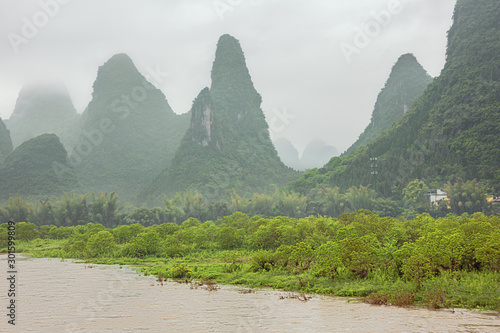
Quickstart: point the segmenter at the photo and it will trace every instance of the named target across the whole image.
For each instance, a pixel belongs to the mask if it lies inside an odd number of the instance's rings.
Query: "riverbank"
[[[70,260],[30,258],[20,261],[19,306],[19,321],[15,328],[7,327],[6,321],[0,321],[0,331],[19,332],[224,332],[364,332],[376,333],[397,332],[445,332],[450,333],[478,331],[488,333],[497,332],[500,325],[500,317],[487,315],[479,311],[457,310],[432,311],[425,309],[390,307],[376,307],[343,298],[316,296],[306,302],[286,297],[285,293],[273,290],[257,289],[245,294],[242,288],[222,285],[218,292],[210,292],[201,288],[192,288],[189,284],[171,283],[157,284],[153,276],[143,276],[126,266],[92,264],[92,269],[88,268],[89,264],[77,264]],[[0,258],[0,267],[6,264],[5,258]],[[4,287],[5,281],[0,283],[0,288]]]
[[[363,279],[341,278],[332,279],[307,272],[297,274],[282,268],[267,270],[253,271],[251,261],[256,252],[222,251],[202,251],[183,258],[169,259],[152,257],[138,258],[98,258],[88,259],[76,258],[87,264],[131,266],[140,274],[147,276],[155,276],[157,282],[167,281],[191,284],[197,281],[212,284],[239,286],[247,290],[258,288],[270,288],[286,292],[354,298],[367,304],[406,307],[418,307],[432,309],[458,308],[500,312],[500,274],[492,272],[444,272],[438,276],[422,280],[419,284],[392,277],[383,272],[377,271]],[[46,257],[48,253],[53,253],[61,243],[49,241],[33,250],[31,243],[23,243],[22,248],[31,249],[29,255],[35,257]]]
[[[315,216],[299,219],[280,216],[271,218],[253,217],[238,213],[220,220],[202,223],[192,217],[180,224],[166,223],[145,227],[139,224],[123,225],[110,229],[95,223],[68,227],[42,226],[21,222],[16,224],[16,251],[29,253],[36,257],[69,258],[80,258],[94,263],[132,265],[138,266],[143,274],[154,275],[159,279],[212,281],[216,283],[256,288],[261,287],[297,292],[360,298],[369,303],[378,305],[419,306],[433,308],[458,308],[500,310],[500,216],[486,216],[480,213],[435,219],[425,213],[412,219],[382,217],[365,210],[361,210],[354,213],[344,214],[337,219]],[[6,229],[0,225],[0,252]]]
[[[276,269],[268,271],[253,272],[249,263],[212,262],[208,263],[190,259],[160,264],[151,263],[147,264],[142,263],[139,271],[146,275],[154,275],[160,280],[166,278],[177,281],[212,281],[219,284],[241,286],[247,288],[272,288],[288,292],[309,293],[332,296],[356,298],[364,302],[375,305],[393,305],[401,307],[408,307],[415,306],[433,309],[450,308],[462,308],[500,311],[500,278],[498,274],[492,273],[463,272],[452,274],[448,273],[422,281],[420,285],[406,281],[400,278],[390,279],[385,274],[376,272],[366,279],[332,279],[324,277],[319,277],[309,273],[294,274],[284,269]],[[106,264],[117,263],[117,260],[101,260],[93,262]],[[128,260],[121,260],[121,264],[126,264]]]

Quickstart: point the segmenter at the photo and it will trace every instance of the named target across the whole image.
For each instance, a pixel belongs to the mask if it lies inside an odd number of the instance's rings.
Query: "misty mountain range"
[[[331,158],[339,155],[340,154],[336,147],[329,145],[322,140],[316,139],[307,145],[300,157],[298,151],[288,139],[282,137],[274,141],[274,145],[280,157],[284,164],[296,170],[303,171],[309,169],[323,167]]]
[[[232,36],[224,35],[219,39],[211,74],[211,86],[200,91],[188,113],[178,116],[171,109],[165,95],[145,78],[126,54],[116,54],[99,68],[93,87],[92,99],[83,113],[78,115],[64,86],[60,84],[46,85],[27,85],[22,89],[11,117],[0,124],[0,198],[4,200],[15,194],[39,196],[57,195],[74,190],[86,192],[115,192],[122,198],[138,203],[154,202],[164,194],[171,196],[177,192],[189,190],[200,192],[209,199],[219,198],[234,190],[241,194],[274,190],[283,187],[306,194],[319,186],[347,188],[362,185],[372,185],[374,181],[370,171],[370,158],[377,157],[379,170],[378,191],[388,198],[416,177],[430,183],[440,184],[458,178],[483,180],[495,187],[500,180],[499,106],[500,30],[498,16],[498,2],[482,0],[483,6],[476,6],[469,0],[458,0],[453,25],[448,35],[447,62],[440,76],[433,81],[411,53],[401,56],[394,66],[376,101],[370,124],[351,147],[341,157],[336,148],[314,140],[299,158],[298,152],[287,139],[279,139],[272,145],[269,128],[261,108],[262,99],[254,87],[240,43]],[[296,171],[311,169],[303,174]]]

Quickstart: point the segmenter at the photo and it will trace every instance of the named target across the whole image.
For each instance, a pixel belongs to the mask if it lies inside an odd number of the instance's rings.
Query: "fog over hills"
[[[11,132],[12,139],[14,147],[18,146],[22,143],[32,138],[45,133],[52,133],[56,134],[67,148],[72,144],[71,139],[73,135],[78,118],[76,111],[65,85],[59,81],[36,81],[25,84],[19,93],[14,110],[7,122],[7,126]]]
[[[445,59],[446,33],[450,26],[455,0],[424,1],[418,0],[370,0],[332,1],[268,0],[222,1],[229,5],[222,11],[213,4],[221,1],[190,0],[186,1],[164,1],[98,0],[72,1],[60,5],[58,12],[27,38],[22,35],[27,21],[33,23],[33,16],[43,11],[39,1],[20,1],[7,0],[0,3],[0,30],[6,38],[0,40],[1,57],[0,66],[0,118],[9,120],[21,88],[34,77],[58,77],[67,85],[73,104],[79,113],[83,112],[92,98],[92,85],[95,79],[95,69],[117,53],[127,53],[143,75],[167,96],[170,105],[175,113],[182,114],[190,110],[194,97],[211,82],[209,75],[218,38],[227,33],[237,37],[245,47],[247,62],[255,86],[263,98],[262,109],[270,125],[271,140],[285,136],[301,152],[316,137],[336,147],[342,152],[352,145],[370,122],[373,104],[394,62],[401,54],[413,53],[432,77],[438,76],[443,67]],[[15,34],[27,39],[14,49],[7,34]],[[369,37],[358,41],[359,32],[373,25],[375,30]],[[353,45],[357,52],[347,57],[340,46]],[[388,6],[395,3],[401,6],[395,8]],[[389,12],[389,18],[379,17]]]
[[[80,127],[70,158],[85,191],[104,192],[114,191],[130,201],[144,185],[150,183],[171,160],[189,124],[188,115],[176,115],[170,107],[164,94],[150,83],[137,69],[129,56],[125,54],[116,54],[99,68],[96,81],[93,86],[93,98],[82,116]]]
[[[322,168],[331,158],[340,154],[336,147],[328,145],[327,143],[319,139],[314,140],[308,144],[300,158],[298,151],[288,139],[284,138],[280,138],[273,142],[279,155],[284,164],[296,170],[300,170],[301,171],[314,168]]]

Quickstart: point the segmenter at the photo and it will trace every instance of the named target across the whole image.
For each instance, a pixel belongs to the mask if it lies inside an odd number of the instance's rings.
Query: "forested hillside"
[[[484,184],[498,188],[500,163],[500,66],[500,2],[493,0],[457,0],[453,25],[448,34],[447,61],[441,75],[435,79],[407,113],[389,130],[367,145],[344,157],[334,158],[322,169],[310,171],[288,187],[304,194],[320,185],[345,189],[352,186],[377,184],[377,192],[385,196],[399,195],[402,188],[416,178],[438,187],[448,181],[454,181],[460,177],[466,180],[479,179]],[[377,180],[372,175],[372,164],[376,164],[378,173]],[[376,163],[369,161],[374,157],[379,159]]]
[[[171,109],[163,93],[152,84],[138,71],[130,58],[124,54],[117,54],[99,68],[97,78],[93,86],[92,100],[82,116],[78,139],[71,154],[71,162],[74,166],[81,184],[86,191],[116,192],[127,200],[133,199],[138,192],[158,175],[172,159],[181,139],[188,127],[189,120],[187,115],[177,116]]]
[[[13,148],[9,130],[7,128],[1,118],[0,119],[0,168],[6,156],[12,152]]]
[[[393,67],[390,76],[381,92],[379,94],[374,109],[370,123],[358,139],[345,153],[346,155],[367,144],[377,137],[384,131],[388,129],[408,111],[416,99],[421,96],[424,91],[432,80],[423,67],[418,62],[413,54],[406,54],[401,56]]]
[[[205,88],[194,101],[191,111],[191,124],[172,162],[145,192],[144,197],[155,198],[164,193],[170,195],[189,189],[196,190],[208,198],[219,198],[225,195],[226,190],[235,189],[239,192],[248,193],[259,192],[268,188],[279,187],[296,178],[298,174],[285,166],[280,160],[270,139],[268,126],[261,108],[261,97],[254,88],[240,44],[236,39],[228,35],[224,35],[219,40],[211,74],[212,82],[210,89]]]
[[[0,169],[0,198],[3,200],[8,200],[10,196],[14,196],[18,194],[25,196],[41,197],[44,199],[50,199],[52,195],[60,195],[64,192],[69,192],[80,189],[78,182],[73,169],[69,163],[67,153],[56,134],[44,134],[25,142],[15,149],[5,160],[4,167]]]

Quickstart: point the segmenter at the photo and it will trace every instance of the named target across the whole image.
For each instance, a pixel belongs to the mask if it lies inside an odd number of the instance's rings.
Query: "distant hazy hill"
[[[285,165],[294,169],[295,170],[303,170],[300,160],[298,151],[288,139],[282,137],[274,141],[274,145],[280,158]]]
[[[302,171],[304,170],[323,167],[332,157],[339,155],[339,151],[333,146],[331,146],[322,140],[318,139],[314,140],[308,144],[301,157],[299,159],[299,154],[297,150],[289,140],[285,138],[279,138],[274,143],[279,156],[285,165],[294,169]]]
[[[408,111],[416,99],[421,96],[424,91],[432,80],[423,67],[418,62],[412,53],[401,56],[393,67],[385,86],[379,94],[377,99],[370,123],[358,139],[344,154],[348,154],[360,147],[367,144],[378,136],[384,131],[388,129]]]
[[[70,192],[73,190],[79,190],[79,185],[74,172],[72,168],[69,164],[67,153],[56,134],[44,134],[25,142],[15,149],[6,159],[3,167],[0,171],[0,199],[4,200],[9,198],[9,196],[19,194],[25,196],[41,196],[48,197],[52,195],[60,195],[64,192]]]
[[[74,127],[78,118],[77,114],[65,85],[61,83],[43,83],[38,82],[27,84],[21,89],[13,112],[6,124],[10,131],[14,148],[18,146],[25,141],[45,133],[53,133],[57,135],[67,148],[71,143],[71,139],[74,133]]]
[[[74,166],[80,181],[86,191],[116,192],[122,199],[131,200],[145,185],[150,183],[166,166],[172,159],[181,139],[189,125],[188,115],[177,116],[172,110],[163,93],[146,80],[137,69],[130,58],[124,54],[117,54],[100,67],[93,88],[92,99],[82,116],[78,138],[71,154],[71,162]]]
[[[210,89],[205,88],[194,101],[191,111],[191,125],[183,139],[172,163],[153,183],[144,193],[154,198],[163,193],[169,194],[188,189],[193,189],[201,192],[209,198],[214,198],[225,194],[225,190],[234,188],[241,192],[261,191],[274,185],[280,186],[297,177],[295,172],[285,166],[279,158],[269,136],[268,126],[261,108],[261,97],[254,88],[239,41],[228,35],[224,35],[219,40],[212,70],[212,83]]]
[[[5,125],[1,118],[0,119],[0,168],[6,156],[12,152],[13,148],[11,139],[9,131]]]
[[[340,154],[338,150],[333,146],[328,145],[327,143],[320,139],[316,139],[309,143],[303,153],[300,160],[301,162],[302,170],[304,170],[323,167],[331,158]]]
[[[336,186],[347,188],[354,185],[368,185],[373,183],[370,166],[370,157],[378,157],[378,191],[387,196],[397,193],[410,181],[417,178],[430,182],[442,183],[459,178],[485,180],[498,189],[500,161],[500,0],[458,0],[455,9],[453,24],[448,34],[447,60],[441,75],[432,82],[421,97],[415,101],[409,111],[390,129],[364,147],[358,149],[347,156],[334,158],[322,169],[308,172],[289,187],[298,191],[306,192],[319,185]]]

